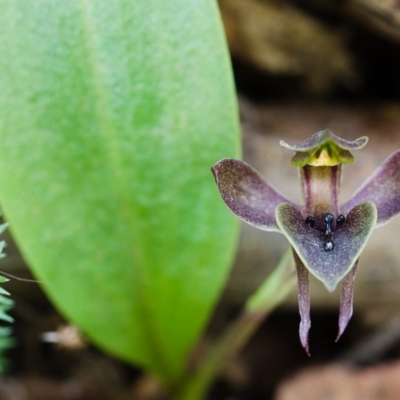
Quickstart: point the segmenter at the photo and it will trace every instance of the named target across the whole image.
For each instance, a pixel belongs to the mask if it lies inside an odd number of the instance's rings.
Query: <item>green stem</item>
[[[289,249],[283,256],[277,267],[252,296],[249,297],[242,312],[239,316],[216,341],[207,352],[194,372],[183,381],[179,388],[179,391],[173,399],[180,400],[204,400],[208,389],[215,378],[223,368],[243,347],[262,322],[271,312],[275,308],[279,305],[294,287],[296,280],[291,249]]]

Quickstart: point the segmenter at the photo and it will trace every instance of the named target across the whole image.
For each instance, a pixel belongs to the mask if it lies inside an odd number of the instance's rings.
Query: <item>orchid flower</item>
[[[317,133],[299,144],[291,146],[281,140],[280,145],[295,152],[291,163],[299,168],[305,204],[299,205],[290,201],[272,187],[257,171],[242,161],[231,159],[223,159],[213,166],[212,171],[223,200],[231,211],[243,221],[261,230],[281,232],[287,238],[292,248],[297,273],[299,309],[301,319],[299,333],[302,346],[309,353],[308,333],[311,325],[310,314],[310,296],[309,277],[310,273],[323,283],[331,293],[342,280],[342,287],[340,304],[338,340],[344,331],[352,315],[353,305],[354,280],[360,255],[373,229],[386,223],[400,212],[400,150],[390,155],[360,187],[349,201],[339,207],[338,198],[342,164],[350,164],[355,160],[350,151],[362,149],[369,140],[365,136],[353,141],[349,141],[338,137],[328,130],[324,130]]]

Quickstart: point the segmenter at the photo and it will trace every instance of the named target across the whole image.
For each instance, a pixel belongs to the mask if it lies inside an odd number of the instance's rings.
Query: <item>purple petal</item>
[[[357,150],[362,148],[366,145],[368,141],[368,137],[364,136],[357,139],[353,141],[349,141],[341,138],[335,135],[329,130],[320,131],[312,135],[312,136],[300,143],[292,146],[283,141],[280,141],[281,146],[293,151],[300,152],[306,152],[320,146],[321,145],[328,141],[332,141],[340,148],[344,150]]]
[[[374,202],[377,208],[378,215],[377,222],[377,226],[383,225],[400,212],[400,151],[396,151],[385,160],[374,172],[372,176],[363,183],[350,200],[341,207],[343,213],[345,214],[358,203],[368,200]]]
[[[349,272],[359,257],[376,223],[376,208],[374,203],[367,201],[356,206],[350,211],[341,227],[332,233],[331,238],[327,239],[324,235],[324,232],[312,227],[304,221],[304,217],[298,209],[287,203],[279,205],[276,210],[276,217],[278,225],[282,232],[286,236],[306,268],[318,279],[323,282],[328,290],[333,291],[337,285]],[[333,242],[333,250],[327,252],[325,248],[328,241]]]
[[[298,297],[299,311],[301,319],[300,323],[299,332],[300,340],[303,347],[308,355],[310,355],[308,337],[309,330],[311,326],[310,311],[310,295],[309,274],[308,270],[304,266],[302,262],[294,250],[293,252],[294,258],[297,271],[298,287]]]
[[[241,161],[232,159],[224,159],[213,165],[212,170],[223,200],[232,212],[245,222],[259,229],[270,231],[279,231],[275,217],[275,209],[281,203],[289,201],[271,187],[258,172],[247,164]]]
[[[348,324],[348,323],[352,316],[353,312],[353,304],[354,282],[355,278],[358,264],[358,259],[350,271],[343,280],[342,285],[342,289],[340,302],[339,325],[339,329],[336,341],[338,341]]]

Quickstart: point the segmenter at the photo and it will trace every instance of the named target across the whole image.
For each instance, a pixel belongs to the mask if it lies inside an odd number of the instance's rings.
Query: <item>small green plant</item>
[[[7,359],[3,356],[4,351],[9,349],[15,342],[11,336],[12,329],[8,326],[3,325],[4,322],[8,324],[13,323],[13,318],[7,312],[13,307],[13,301],[9,298],[9,294],[4,288],[0,286],[0,373],[4,372],[6,368],[7,364]],[[5,245],[5,241],[0,241],[0,259],[5,256],[4,249]],[[7,228],[8,224],[4,223],[0,225],[0,235]],[[8,281],[8,279],[0,275],[0,284]]]
[[[4,351],[9,349],[14,343],[14,339],[11,337],[12,329],[8,326],[4,326],[1,323],[0,328],[0,373],[4,372],[7,366],[7,359],[3,356]],[[13,318],[7,313],[13,305],[13,301],[9,298],[9,294],[4,288],[0,287],[0,320],[9,324],[13,322]],[[0,282],[5,282],[8,280],[0,276]]]

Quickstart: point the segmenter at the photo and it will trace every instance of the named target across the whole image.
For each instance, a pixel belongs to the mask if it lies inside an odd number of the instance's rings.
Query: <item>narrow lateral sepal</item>
[[[339,324],[339,328],[337,338],[336,343],[342,335],[346,328],[350,319],[351,319],[353,312],[353,305],[354,285],[357,268],[359,259],[357,260],[354,265],[350,271],[342,281],[342,288],[340,301]]]
[[[299,312],[301,320],[300,319],[299,333],[300,341],[308,356],[310,356],[309,343],[308,339],[309,331],[311,326],[310,309],[310,292],[309,273],[298,256],[294,250],[293,253],[297,273],[298,289],[298,296]]]

